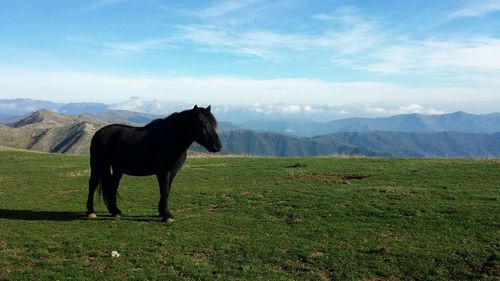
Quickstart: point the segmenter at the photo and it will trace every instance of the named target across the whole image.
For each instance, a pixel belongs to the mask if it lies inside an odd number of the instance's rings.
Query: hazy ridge
[[[237,125],[227,122],[220,122],[219,132],[223,147],[222,153],[230,153],[275,156],[357,155],[391,157],[500,157],[500,133],[476,133],[453,131],[427,132],[383,131],[338,132],[311,137],[296,137],[279,133],[240,129]],[[51,152],[84,154],[88,153],[91,139],[96,130],[109,123],[144,124],[159,116],[127,111],[116,111],[110,110],[94,114],[64,115],[47,110],[38,110],[8,125],[0,125],[0,145],[17,148]],[[427,120],[426,124],[434,124],[435,128],[445,128],[444,124],[452,128],[470,128],[474,130],[492,128],[498,124],[490,120],[484,121],[485,116],[474,115],[460,112],[434,118],[433,116],[403,115],[377,120],[360,119],[364,122],[374,122],[378,125],[382,122],[399,123],[394,120],[405,120],[408,124],[403,128],[407,129],[413,125],[409,120]],[[204,151],[200,146],[193,145],[192,149],[196,151]],[[497,118],[499,114],[489,114],[486,118]],[[440,122],[429,122],[436,119]],[[477,124],[488,124],[479,127]]]

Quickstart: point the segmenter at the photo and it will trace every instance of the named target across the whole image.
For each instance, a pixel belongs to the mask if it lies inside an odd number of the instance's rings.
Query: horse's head
[[[195,124],[193,133],[194,135],[194,140],[201,145],[211,152],[218,152],[221,150],[222,146],[216,131],[217,123],[216,119],[211,112],[211,105],[206,108],[198,107],[196,104],[193,109],[195,116]]]

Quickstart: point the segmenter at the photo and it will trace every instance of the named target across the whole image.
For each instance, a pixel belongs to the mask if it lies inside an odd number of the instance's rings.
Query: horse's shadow
[[[83,214],[80,212],[55,211],[45,211],[23,210],[0,209],[0,219],[20,220],[41,221],[45,220],[54,221],[68,221],[79,220],[83,218]]]
[[[37,221],[67,221],[84,220],[88,220],[85,216],[83,212],[59,211],[44,211],[26,210],[22,210],[0,209],[0,219],[18,220]],[[155,216],[126,216],[119,218],[124,220],[145,221],[150,221],[154,220]],[[97,219],[92,220],[112,220],[116,219],[116,218],[108,214],[104,215],[99,215]]]

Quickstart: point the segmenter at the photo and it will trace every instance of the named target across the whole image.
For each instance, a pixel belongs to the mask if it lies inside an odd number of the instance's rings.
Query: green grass
[[[369,158],[265,158],[243,157],[189,158],[174,183],[169,203],[176,221],[169,225],[160,222],[156,215],[158,188],[154,177],[124,177],[121,184],[119,206],[125,214],[120,220],[108,216],[102,201],[96,201],[97,220],[84,220],[88,173],[88,157],[0,151],[0,280],[338,280],[498,280],[500,275],[500,160],[387,159]],[[121,253],[119,258],[110,258],[112,249]]]

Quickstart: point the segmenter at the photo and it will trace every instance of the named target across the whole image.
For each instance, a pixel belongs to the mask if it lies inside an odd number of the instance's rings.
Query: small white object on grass
[[[120,254],[116,251],[111,251],[111,256],[112,258],[116,258],[120,257]]]

